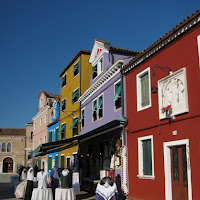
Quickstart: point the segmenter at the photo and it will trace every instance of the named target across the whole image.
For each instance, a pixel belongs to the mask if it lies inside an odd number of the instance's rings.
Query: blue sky
[[[64,0],[0,0],[0,93],[1,91],[0,100],[1,109],[0,116],[0,128],[25,128],[25,124],[32,121],[32,117],[36,115],[38,103],[38,96],[41,89],[49,93],[60,94],[60,81],[59,74],[77,53],[81,49],[91,50],[95,39],[101,39],[110,42],[112,46],[135,50],[139,51],[143,50],[153,43],[188,16],[195,12],[200,6],[199,0],[170,0],[166,1],[158,0],[149,0],[139,1],[129,0],[119,1],[103,0],[99,1],[93,0],[76,1]]]

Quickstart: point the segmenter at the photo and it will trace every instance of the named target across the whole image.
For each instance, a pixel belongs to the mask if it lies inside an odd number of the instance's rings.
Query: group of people
[[[45,173],[44,169],[40,170],[38,168],[36,164],[33,168],[32,164],[28,164],[27,168],[23,166],[23,167],[20,168],[19,173],[19,178],[21,183],[15,193],[15,194],[17,198],[21,198],[22,195],[24,199],[25,200],[31,200],[33,189],[35,187],[42,189],[50,188],[51,186],[53,197],[54,200],[55,198],[55,192],[56,188],[60,187],[63,188],[71,188],[72,186],[72,179],[71,172],[66,168],[61,171],[58,170],[57,166],[54,166],[51,170],[50,176],[46,171]],[[20,195],[22,194],[19,195],[20,192],[24,194]]]

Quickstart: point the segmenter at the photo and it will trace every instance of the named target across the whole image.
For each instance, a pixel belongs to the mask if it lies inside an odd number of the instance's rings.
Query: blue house
[[[49,125],[48,123],[48,143],[53,142],[55,142],[59,140],[59,126],[60,108],[59,102],[57,99],[57,101],[55,100],[52,105],[53,106],[52,115],[52,121]],[[48,166],[48,170],[49,174],[51,172],[51,168],[55,166],[55,164],[58,168],[59,162],[59,152],[52,152],[54,153],[49,153],[48,156],[47,160]]]

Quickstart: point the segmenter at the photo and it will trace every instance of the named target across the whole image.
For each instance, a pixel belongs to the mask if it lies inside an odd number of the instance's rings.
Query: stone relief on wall
[[[158,81],[158,86],[159,106],[159,118],[162,119],[167,118],[171,118],[176,115],[186,112],[188,112],[188,102],[187,89],[186,74],[186,70],[187,69],[183,68],[175,72],[170,72],[170,74],[166,77]]]

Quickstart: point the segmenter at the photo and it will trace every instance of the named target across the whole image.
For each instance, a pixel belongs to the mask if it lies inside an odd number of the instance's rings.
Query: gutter
[[[125,121],[124,125],[123,126],[123,131],[122,136],[123,134],[122,141],[122,146],[126,146],[126,133],[125,129],[128,123],[128,120],[125,115],[125,111],[124,104],[125,104],[124,99],[124,84],[123,82],[124,78],[122,70],[121,72],[121,91],[122,99],[121,97],[122,111],[122,116]]]

